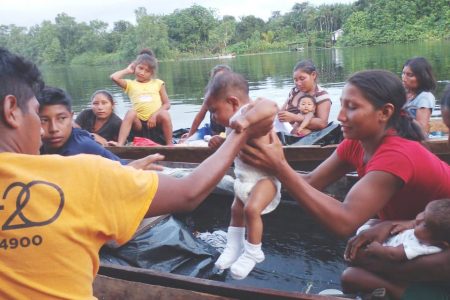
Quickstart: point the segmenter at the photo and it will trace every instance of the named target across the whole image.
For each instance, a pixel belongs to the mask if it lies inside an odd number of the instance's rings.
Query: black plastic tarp
[[[150,229],[138,235],[124,245],[118,248],[103,247],[100,253],[101,262],[144,268],[160,271],[202,278],[210,278],[214,276],[214,263],[220,254],[215,248],[195,237],[185,225],[174,217],[169,216]]]

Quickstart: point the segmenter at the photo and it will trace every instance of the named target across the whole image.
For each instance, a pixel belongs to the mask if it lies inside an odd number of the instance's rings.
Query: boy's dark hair
[[[34,96],[39,93],[44,86],[44,82],[41,74],[35,64],[20,56],[14,54],[4,48],[0,47],[0,113],[3,117],[3,101],[7,95],[14,95],[17,99],[19,108],[23,111],[27,113],[27,105],[29,100]]]
[[[37,100],[39,101],[40,107],[40,111],[43,107],[47,106],[56,105],[62,105],[66,107],[69,112],[72,112],[72,100],[69,94],[67,93],[63,90],[59,88],[47,86],[37,95]]]
[[[429,203],[426,209],[431,213],[432,217],[428,218],[426,225],[430,228],[433,238],[438,241],[442,241],[450,243],[450,199],[442,199],[438,200],[435,200]]]
[[[218,74],[211,79],[207,92],[208,96],[214,99],[218,99],[223,93],[229,90],[238,91],[247,95],[249,94],[249,86],[247,80],[241,75],[237,73],[229,71],[231,72],[223,72]]]
[[[409,67],[414,75],[417,79],[418,85],[416,92],[417,94],[423,91],[433,91],[436,87],[436,80],[432,71],[432,68],[428,61],[423,57],[415,57],[406,61],[403,67]]]
[[[406,113],[402,109],[406,101],[406,93],[401,80],[394,74],[388,71],[382,70],[369,70],[365,71],[361,71],[354,74],[347,80],[347,82],[357,87],[368,101],[377,109],[381,108],[384,104],[391,103],[394,107],[394,111],[389,121],[388,126],[395,129],[399,135],[410,140],[421,141],[425,139],[425,136],[423,131],[417,123],[413,122],[413,119]]]

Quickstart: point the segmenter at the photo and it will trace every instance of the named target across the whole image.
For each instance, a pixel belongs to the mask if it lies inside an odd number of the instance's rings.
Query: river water
[[[175,129],[185,127],[189,127],[202,102],[205,87],[208,80],[208,74],[211,68],[218,64],[228,64],[236,71],[243,74],[249,80],[250,90],[250,96],[254,98],[262,96],[273,100],[281,105],[285,101],[289,91],[293,87],[292,74],[293,66],[301,59],[309,58],[313,60],[318,70],[320,83],[329,93],[333,102],[330,116],[330,120],[335,120],[339,110],[339,98],[346,78],[354,72],[367,69],[386,69],[400,75],[403,64],[409,58],[416,56],[425,56],[432,65],[438,81],[438,88],[435,93],[439,100],[445,85],[450,82],[450,41],[433,42],[396,45],[385,45],[369,47],[340,48],[328,49],[306,49],[302,52],[285,52],[239,56],[228,59],[205,59],[171,62],[161,62],[158,71],[158,77],[164,81],[172,104],[170,111]],[[125,68],[127,63],[99,67],[83,66],[74,66],[42,67],[46,83],[66,89],[72,96],[74,100],[73,108],[76,114],[89,105],[90,97],[95,90],[106,89],[113,93],[116,103],[116,113],[122,118],[130,106],[129,100],[115,84],[109,79],[109,75],[118,69]]]

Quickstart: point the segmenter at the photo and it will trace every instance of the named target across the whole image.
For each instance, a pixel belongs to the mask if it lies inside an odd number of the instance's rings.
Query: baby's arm
[[[400,245],[395,247],[389,246],[385,246],[379,243],[380,242],[373,241],[375,242],[370,243],[365,250],[369,255],[373,255],[378,257],[387,259],[392,261],[396,261],[398,262],[407,260],[406,254],[403,245]]]
[[[314,114],[313,112],[309,112],[309,113],[303,115],[304,117],[303,121],[301,122],[297,129],[297,134],[300,134],[302,130],[304,130],[309,125],[311,120],[314,116]]]
[[[262,120],[269,118],[275,119],[274,118],[278,110],[277,104],[269,99],[259,98],[248,105],[246,110],[240,115],[235,116],[234,118],[230,119],[230,127],[234,129],[238,132],[241,132],[250,126]]]
[[[186,137],[189,137],[193,135],[197,130],[199,126],[203,120],[207,112],[207,108],[205,104],[202,104],[202,105],[199,111],[196,115],[194,119],[190,128],[189,132]]]
[[[133,74],[135,66],[132,62],[127,68],[117,71],[110,75],[110,78],[119,86],[124,89],[125,89],[127,85],[125,80],[122,78],[126,75]]]

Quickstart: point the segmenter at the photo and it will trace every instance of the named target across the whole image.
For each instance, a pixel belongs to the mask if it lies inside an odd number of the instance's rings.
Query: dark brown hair
[[[7,95],[14,95],[18,101],[18,105],[22,111],[27,112],[27,105],[29,100],[40,92],[44,86],[44,82],[41,73],[34,63],[31,62],[20,56],[14,54],[5,48],[0,48],[0,113],[2,116],[3,101]]]
[[[418,86],[416,92],[417,94],[423,91],[433,91],[436,87],[436,80],[432,71],[432,68],[428,61],[423,57],[415,57],[406,61],[403,67],[409,67],[416,78],[418,83]]]
[[[450,243],[450,199],[442,199],[438,200],[434,200],[427,205],[427,209],[430,214],[426,220],[426,226],[430,229],[433,239]]]
[[[421,141],[425,139],[424,133],[420,126],[406,113],[402,113],[402,109],[406,101],[406,93],[401,81],[396,75],[388,71],[382,70],[368,70],[355,73],[347,80],[347,82],[357,87],[376,109],[380,109],[384,104],[391,103],[394,107],[394,111],[388,123],[388,126],[395,129],[399,135],[410,140]]]

